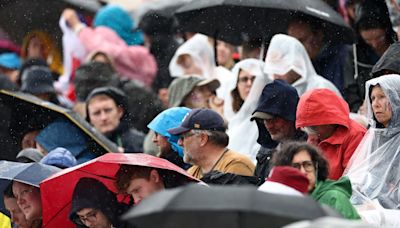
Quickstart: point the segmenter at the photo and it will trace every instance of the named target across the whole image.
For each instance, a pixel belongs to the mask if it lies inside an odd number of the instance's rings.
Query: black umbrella
[[[318,203],[310,198],[271,194],[259,191],[254,188],[248,187],[229,187],[225,186],[209,187],[194,185],[190,186],[172,189],[157,193],[149,198],[143,201],[124,215],[123,219],[128,220],[133,225],[138,228],[148,228],[152,227],[165,228],[173,228],[177,227],[194,228],[218,227],[241,228],[248,227],[250,228],[267,227],[271,228],[283,226],[299,220],[312,219],[325,216],[337,216],[337,214],[331,210],[323,207]]]
[[[72,111],[42,100],[31,95],[18,92],[13,92],[2,90],[0,90],[0,116],[2,117],[0,120],[0,159],[14,160],[21,145],[20,145],[23,135],[31,131],[42,129],[55,120],[61,118],[70,122],[77,127],[89,138],[88,147],[91,151],[100,155],[109,152],[114,152],[118,151],[116,145],[110,141],[104,136],[93,128],[92,126],[76,113]]]
[[[14,42],[21,43],[22,39],[30,30],[42,30],[50,33],[55,40],[60,44],[62,34],[58,24],[61,14],[66,7],[74,8],[84,15],[93,15],[102,6],[95,0],[37,0],[0,0],[0,27],[6,31]]]
[[[285,33],[289,22],[292,16],[300,14],[310,16],[319,22],[325,31],[325,34],[329,34],[329,39],[334,42],[347,43],[352,44],[354,41],[354,35],[352,30],[346,23],[343,18],[328,5],[321,0],[219,0],[197,0],[190,3],[177,10],[176,15],[179,21],[180,25],[184,31],[197,32],[237,45],[252,38],[262,38],[266,40],[278,33]]]
[[[5,209],[3,199],[3,193],[8,186],[13,182],[11,181],[16,181],[27,184],[32,186],[39,187],[40,182],[54,174],[62,170],[58,168],[53,166],[37,163],[24,163],[4,161],[0,161],[0,212],[9,215],[8,211]]]

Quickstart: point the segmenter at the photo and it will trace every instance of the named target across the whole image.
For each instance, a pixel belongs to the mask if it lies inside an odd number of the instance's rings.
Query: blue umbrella
[[[0,212],[5,213],[3,214],[9,215],[8,211],[5,209],[3,201],[3,193],[8,186],[13,182],[11,181],[17,181],[26,184],[34,186],[39,188],[40,182],[55,173],[56,173],[62,169],[52,166],[39,163],[24,163],[5,161],[0,161]]]

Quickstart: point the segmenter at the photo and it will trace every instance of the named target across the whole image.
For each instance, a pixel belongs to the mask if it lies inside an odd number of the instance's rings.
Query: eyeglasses
[[[255,82],[254,81],[256,77],[257,76],[251,76],[249,77],[239,77],[238,80],[239,83],[246,83],[250,80],[251,82]]]
[[[196,134],[190,131],[187,132],[180,135],[180,139],[183,139],[188,138]]]
[[[85,223],[88,222],[93,222],[97,220],[97,218],[98,210],[95,209],[89,212],[85,215],[77,215],[73,220],[74,223],[78,225],[82,225],[85,226]]]
[[[291,166],[299,170],[301,170],[301,167],[303,167],[306,172],[310,172],[314,171],[315,167],[313,162],[311,161],[302,161],[304,162],[296,163],[292,163]]]

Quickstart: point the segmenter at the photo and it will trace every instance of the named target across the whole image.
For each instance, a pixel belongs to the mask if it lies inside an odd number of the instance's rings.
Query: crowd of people
[[[136,25],[129,13],[117,5],[106,5],[96,13],[91,23],[85,20],[74,9],[65,9],[60,16],[60,27],[63,33],[61,51],[50,35],[43,31],[29,31],[20,47],[5,37],[1,37],[0,48],[0,89],[25,93],[75,112],[106,140],[115,145],[118,153],[132,159],[142,152],[162,159],[185,175],[178,175],[170,170],[143,165],[121,164],[112,179],[112,186],[95,177],[81,177],[73,188],[67,220],[78,227],[131,227],[120,216],[158,191],[194,183],[205,185],[249,185],[265,192],[303,197],[307,196],[322,204],[329,206],[346,219],[360,220],[371,225],[393,227],[399,226],[400,192],[399,140],[400,126],[400,56],[396,20],[391,21],[400,10],[396,1],[372,0],[328,1],[345,19],[356,35],[357,41],[352,45],[332,41],[317,18],[298,13],[290,19],[285,34],[273,34],[264,51],[260,42],[250,42],[237,46],[197,33],[182,31],[173,15],[160,10],[151,10],[144,14]],[[86,135],[74,122],[60,117],[40,128],[26,127],[19,142],[13,147],[14,161],[20,163],[37,163],[58,167],[52,174],[88,164],[102,154],[92,150]],[[0,188],[3,201],[0,205],[0,222],[7,227],[45,227],[42,203],[41,186],[14,179]],[[11,136],[10,128],[0,129],[0,137]],[[128,200],[121,200],[119,195],[126,195]],[[58,197],[65,197],[61,191]]]

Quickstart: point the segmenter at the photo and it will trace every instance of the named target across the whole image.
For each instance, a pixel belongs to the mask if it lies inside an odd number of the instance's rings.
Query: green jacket
[[[350,198],[352,193],[351,182],[347,177],[343,177],[336,181],[328,179],[324,181],[318,181],[315,188],[310,194],[311,197],[320,203],[325,204],[331,207],[341,214],[344,218],[351,219],[360,219],[360,218],[356,210],[351,203]]]

